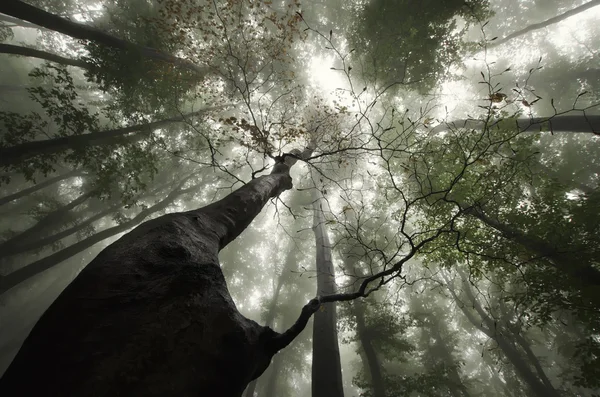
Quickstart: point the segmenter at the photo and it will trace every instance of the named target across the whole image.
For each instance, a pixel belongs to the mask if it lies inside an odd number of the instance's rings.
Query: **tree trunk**
[[[337,330],[336,303],[324,303],[319,310],[315,313],[313,327],[312,385],[312,397],[343,397],[343,388]],[[334,271],[331,255],[331,246],[325,228],[325,218],[323,212],[323,202],[322,197],[318,189],[313,189],[313,206],[314,214],[313,231],[315,235],[316,249],[317,296],[336,294]]]
[[[92,69],[93,65],[81,60],[67,58],[54,54],[48,52],[25,47],[7,44],[0,43],[0,53],[24,56],[41,59],[65,65],[79,67],[85,69]]]
[[[457,303],[470,322],[476,327],[496,342],[503,353],[514,367],[518,375],[528,386],[533,393],[539,397],[560,397],[560,394],[553,388],[548,388],[533,372],[527,363],[515,348],[505,337],[494,320],[490,318],[480,305],[469,285],[468,280],[463,280],[463,289],[473,307],[480,317],[480,322],[469,311],[464,304],[460,305],[460,301],[451,287],[449,289]]]
[[[100,30],[90,26],[70,21],[25,3],[19,0],[3,0],[0,3],[0,12],[64,34],[76,39],[85,40],[89,40],[102,45],[115,48],[122,50],[136,52],[150,59],[167,62],[183,68],[191,70],[203,76],[209,72],[207,68],[200,67],[184,59],[179,58],[167,53],[161,52],[155,49],[132,43],[106,33]]]
[[[563,252],[559,252],[557,248],[539,237],[527,234],[517,229],[504,224],[499,221],[488,216],[480,208],[470,207],[464,212],[478,219],[490,227],[502,233],[505,238],[514,241],[542,258],[546,259],[560,270],[578,280],[584,285],[600,285],[600,271],[587,263],[576,263],[580,261],[570,258],[573,253]]]
[[[77,176],[83,175],[82,171],[74,170],[71,171],[52,178],[48,178],[41,182],[36,184],[33,186],[22,190],[13,194],[5,196],[0,199],[0,206],[21,198],[26,197],[46,187],[53,185],[53,184],[72,177]]]
[[[356,331],[364,353],[365,366],[368,371],[372,388],[372,397],[386,397],[381,365],[374,347],[372,339],[369,334],[365,319],[365,311],[364,302],[358,300],[353,303],[353,313],[355,317],[357,326]]]
[[[544,130],[555,132],[575,132],[600,134],[600,116],[594,115],[564,115],[560,116],[531,118],[525,118],[514,120],[502,120],[491,122],[487,128],[517,128],[521,131],[531,131],[538,130],[543,127]],[[481,120],[468,119],[466,120],[457,120],[441,124],[429,130],[433,134],[458,128],[471,129],[480,129],[485,126],[485,122]]]
[[[0,14],[0,21],[8,23],[11,23],[16,26],[30,28],[41,29],[41,27],[34,24],[28,23],[16,18],[8,17],[10,16]],[[13,26],[9,26],[7,27],[11,27]]]
[[[492,42],[487,45],[487,49],[494,48],[506,43],[513,39],[536,30],[542,29],[585,11],[593,7],[600,5],[600,0],[593,0],[578,7],[576,7],[566,12],[539,23],[532,24],[505,37]]]
[[[69,285],[38,321],[0,382],[0,395],[38,395],[42,386],[44,396],[180,396],[217,395],[221,397],[239,397],[248,383],[264,371],[275,353],[289,344],[302,330],[318,306],[316,298],[304,307],[296,323],[282,335],[247,319],[238,312],[230,296],[218,262],[218,252],[241,233],[271,198],[292,187],[289,171],[294,158],[286,155],[285,162],[276,164],[271,174],[258,177],[221,200],[200,209],[165,215],[142,224],[103,250]],[[25,383],[23,379],[36,379]]]
[[[141,139],[155,130],[165,125],[176,122],[182,122],[188,119],[208,112],[214,110],[222,109],[227,106],[216,106],[202,109],[198,111],[154,122],[130,126],[112,130],[102,131],[98,131],[86,134],[76,135],[45,140],[28,142],[10,147],[0,148],[0,166],[6,166],[17,164],[35,156],[45,154],[52,154],[70,149],[74,150],[89,147],[119,143],[122,138],[128,134],[135,133],[133,139]]]
[[[39,250],[46,246],[57,242],[67,237],[80,231],[89,226],[96,221],[101,219],[111,214],[119,207],[114,206],[91,216],[74,226],[56,233],[50,236],[41,238],[37,240],[25,242],[23,244],[8,248],[7,252],[3,253],[2,257],[7,257],[31,251]]]
[[[39,237],[47,231],[53,228],[56,228],[62,225],[62,220],[70,210],[82,204],[95,194],[93,190],[81,195],[69,203],[50,213],[45,216],[34,225],[6,241],[0,244],[0,259],[13,254],[12,251],[25,241],[29,240],[33,238]]]
[[[263,391],[259,397],[279,397],[279,394],[277,394],[277,380],[281,370],[282,366],[282,355],[278,353],[273,359],[271,366],[271,372],[266,385]]]

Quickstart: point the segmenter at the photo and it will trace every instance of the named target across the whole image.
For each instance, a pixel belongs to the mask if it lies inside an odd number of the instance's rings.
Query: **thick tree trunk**
[[[78,67],[86,69],[90,69],[94,66],[82,60],[67,58],[54,54],[48,52],[25,47],[7,44],[0,43],[0,53],[7,54],[18,55],[41,59],[65,65]]]
[[[204,396],[239,397],[248,383],[264,371],[275,353],[289,344],[302,330],[318,306],[318,299],[306,305],[296,323],[282,335],[247,319],[238,312],[230,296],[218,262],[218,252],[241,233],[261,210],[266,202],[292,186],[289,170],[293,159],[286,157],[289,162],[276,164],[272,173],[255,179],[219,201],[200,209],[165,215],[144,223],[103,250],[73,281],[43,315],[26,340],[17,356],[0,381],[0,395],[18,395],[73,396]],[[23,379],[36,379],[25,383]]]
[[[343,397],[343,388],[340,357],[337,332],[337,326],[336,303],[324,303],[319,311],[315,312],[313,327],[312,383],[312,397]],[[336,287],[331,252],[331,246],[325,228],[325,218],[323,212],[323,201],[319,189],[313,189],[313,208],[314,214],[313,231],[315,235],[316,249],[317,296],[336,294]]]
[[[504,237],[517,243],[539,256],[546,259],[558,269],[580,281],[583,285],[600,285],[600,271],[588,263],[578,263],[581,261],[570,258],[572,254],[568,253],[559,252],[557,248],[551,244],[540,238],[523,232],[488,216],[480,209],[475,207],[471,207],[464,212],[480,220],[490,227],[502,233]]]
[[[7,15],[4,15],[0,14],[0,21],[6,23],[12,24],[15,26],[30,28],[41,29],[41,27],[34,24],[28,23],[16,18],[13,18]],[[12,26],[7,26],[10,27],[14,27]]]
[[[271,372],[266,385],[259,397],[279,397],[277,385],[279,383],[277,382],[282,366],[282,355],[278,353],[273,359],[271,366]]]
[[[463,280],[463,289],[473,307],[479,315],[480,320],[476,319],[474,315],[470,312],[464,304],[461,305],[459,300],[452,288],[449,289],[457,303],[470,322],[476,327],[496,342],[503,353],[515,368],[516,372],[523,381],[537,397],[560,397],[560,394],[553,388],[547,387],[535,374],[520,354],[515,348],[505,337],[494,320],[490,318],[480,305],[469,285],[467,280]]]
[[[505,37],[492,42],[487,45],[487,49],[494,48],[506,43],[515,38],[519,37],[536,30],[542,29],[585,11],[593,7],[600,5],[600,0],[592,0],[587,3],[544,21],[539,23],[532,24]]]
[[[73,38],[83,40],[89,40],[102,45],[119,49],[138,53],[150,59],[168,62],[183,68],[191,70],[203,76],[209,72],[207,68],[200,67],[188,61],[157,50],[152,48],[135,44],[108,34],[90,26],[70,21],[27,4],[19,0],[2,0],[0,3],[0,12],[70,36]]]
[[[600,116],[592,115],[565,115],[561,116],[534,118],[525,118],[514,120],[504,120],[493,122],[487,128],[517,128],[521,131],[536,131],[542,128],[547,131],[560,132],[575,132],[600,134]],[[469,119],[465,120],[457,120],[442,124],[435,127],[430,130],[431,133],[437,133],[454,129],[462,128],[467,129],[480,129],[485,126],[485,122],[480,120]]]
[[[45,154],[51,154],[71,149],[74,150],[89,147],[119,143],[121,139],[129,134],[135,133],[134,139],[141,139],[155,130],[170,123],[186,121],[188,119],[205,113],[210,111],[225,108],[222,106],[216,106],[207,108],[194,112],[154,122],[104,131],[99,131],[86,134],[76,135],[45,140],[29,142],[10,147],[0,148],[0,166],[6,166],[17,164],[35,156]]]
[[[36,184],[33,186],[22,190],[13,194],[5,196],[0,199],[0,206],[19,199],[30,195],[44,188],[52,185],[63,180],[76,176],[79,176],[83,174],[81,171],[75,170],[70,171],[52,178],[48,178],[41,182]]]

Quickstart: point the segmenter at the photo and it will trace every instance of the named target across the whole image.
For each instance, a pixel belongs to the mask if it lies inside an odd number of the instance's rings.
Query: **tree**
[[[576,15],[594,7],[600,5],[600,1],[596,0],[592,0],[554,17],[539,23],[532,24],[524,28],[514,32],[500,39],[495,40],[491,43],[486,44],[486,48],[491,49],[507,43],[513,39],[524,35],[536,30],[545,28],[553,24],[558,23],[572,16]]]
[[[292,328],[281,334],[246,319],[238,313],[230,297],[217,261],[217,253],[244,230],[268,200],[291,187],[290,168],[296,158],[287,155],[285,162],[278,163],[270,174],[257,178],[223,199],[201,209],[168,215],[146,222],[105,249],[74,281],[60,296],[38,322],[2,379],[0,389],[7,393],[29,393],[25,387],[38,388],[35,384],[23,385],[20,380],[24,370],[44,383],[47,395],[81,394],[108,395],[138,393],[163,396],[165,392],[181,395],[196,395],[199,391],[220,390],[223,396],[239,396],[249,382],[265,370],[274,354],[289,344],[305,326],[310,316],[318,309],[320,303],[317,298],[304,307],[301,315]],[[101,356],[91,353],[111,338],[114,351],[104,351]],[[145,354],[147,347],[160,342],[162,353],[155,357]],[[66,316],[76,319],[70,331],[64,332],[62,320]],[[190,239],[203,246],[202,250],[190,249],[188,243]],[[114,304],[128,306],[128,310],[114,312]],[[186,380],[181,382],[171,378],[174,370]],[[43,340],[53,334],[56,343],[50,346]],[[179,271],[175,275],[169,271],[170,266],[177,266]],[[86,351],[87,360],[76,358]],[[48,372],[49,368],[61,368],[55,373]],[[199,352],[190,356],[190,349]],[[186,338],[180,334],[185,329]]]
[[[312,376],[312,397],[344,397],[337,329],[337,312],[335,303],[322,304],[320,309],[314,314],[313,331]],[[316,186],[313,190],[313,230],[315,237],[316,251],[317,297],[336,294],[335,272],[332,260],[331,247],[325,226],[326,222],[324,214],[324,201],[321,193]]]

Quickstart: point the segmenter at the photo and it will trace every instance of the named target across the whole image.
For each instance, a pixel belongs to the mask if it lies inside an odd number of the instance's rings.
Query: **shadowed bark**
[[[504,128],[517,128],[521,131],[537,131],[541,129],[553,132],[576,132],[600,134],[600,116],[592,115],[563,115],[559,116],[531,118],[512,119],[506,119],[491,123],[487,128],[493,128],[497,127]],[[442,124],[435,127],[430,130],[431,133],[436,133],[458,128],[473,129],[480,129],[485,126],[485,122],[480,120],[468,119],[466,120],[457,120]]]

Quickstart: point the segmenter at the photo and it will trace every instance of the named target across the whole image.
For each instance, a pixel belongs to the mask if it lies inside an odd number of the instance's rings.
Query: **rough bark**
[[[105,131],[99,131],[90,133],[23,143],[15,146],[0,148],[0,166],[7,166],[20,163],[35,156],[46,154],[52,154],[63,151],[118,143],[122,138],[134,133],[134,139],[142,139],[156,129],[172,123],[185,121],[192,117],[198,116],[210,111],[225,108],[222,106],[216,106],[207,108],[194,112],[162,120],[149,123],[141,124]]]
[[[82,60],[68,58],[64,57],[44,51],[34,49],[20,46],[0,43],[0,53],[24,56],[41,59],[65,65],[78,67],[86,69],[92,69],[94,66]]]
[[[478,219],[490,227],[502,233],[505,238],[514,241],[542,258],[546,259],[558,269],[580,281],[583,285],[600,285],[600,271],[587,263],[581,263],[571,257],[572,253],[566,252],[560,252],[557,247],[536,236],[525,233],[517,229],[503,223],[487,215],[480,208],[472,207],[465,210],[465,213]]]
[[[469,321],[477,328],[495,341],[502,352],[515,368],[516,372],[523,381],[537,397],[560,397],[560,394],[553,388],[547,387],[534,373],[518,351],[503,334],[494,320],[488,316],[479,303],[469,285],[468,281],[463,280],[463,289],[468,299],[479,316],[479,320],[470,312],[464,304],[460,304],[460,300],[454,291],[450,286],[449,289],[455,300]]]
[[[499,39],[487,44],[486,48],[489,49],[497,47],[506,43],[513,39],[524,35],[533,31],[545,28],[551,25],[562,21],[596,6],[600,5],[600,0],[593,0],[578,7],[572,9],[561,14],[539,23],[532,24],[520,30],[514,32],[503,38]]]
[[[312,383],[312,397],[343,397],[343,388],[340,357],[337,333],[337,324],[336,303],[332,302],[323,304],[320,310],[315,313],[313,327]],[[331,246],[325,228],[325,218],[323,212],[323,201],[319,189],[313,189],[313,208],[314,214],[313,231],[315,236],[316,246],[317,296],[336,294],[336,289],[331,252]]]
[[[45,396],[199,396],[239,397],[248,383],[264,371],[275,353],[289,344],[304,328],[319,304],[317,298],[306,305],[296,323],[284,333],[280,334],[243,317],[237,310],[230,296],[218,262],[218,252],[241,233],[269,200],[292,186],[289,171],[293,159],[286,157],[286,162],[276,164],[272,173],[255,179],[219,201],[197,210],[168,214],[142,224],[103,250],[70,284],[44,314],[34,328],[0,382],[0,395],[40,395],[40,388]],[[33,378],[36,382],[22,382]]]
[[[525,118],[513,120],[503,120],[494,122],[488,125],[488,128],[517,128],[521,131],[535,131],[541,128],[548,131],[557,132],[591,133],[600,134],[600,116],[592,115],[563,115],[559,116],[531,118]],[[481,120],[468,119],[466,120],[457,120],[439,125],[429,130],[433,134],[453,129],[463,128],[468,129],[480,129],[485,126],[485,122]]]
[[[75,170],[70,171],[52,178],[48,178],[43,181],[32,186],[10,195],[5,196],[0,199],[0,206],[8,203],[28,196],[44,188],[52,185],[63,180],[76,176],[79,176],[83,174],[81,171]]]
[[[0,12],[67,35],[73,38],[83,40],[89,40],[99,44],[115,48],[122,50],[135,52],[140,54],[147,58],[167,62],[183,68],[191,70],[203,76],[208,72],[207,68],[200,67],[188,61],[157,50],[156,49],[132,43],[106,33],[94,27],[70,21],[27,4],[18,0],[3,0],[0,4]]]

